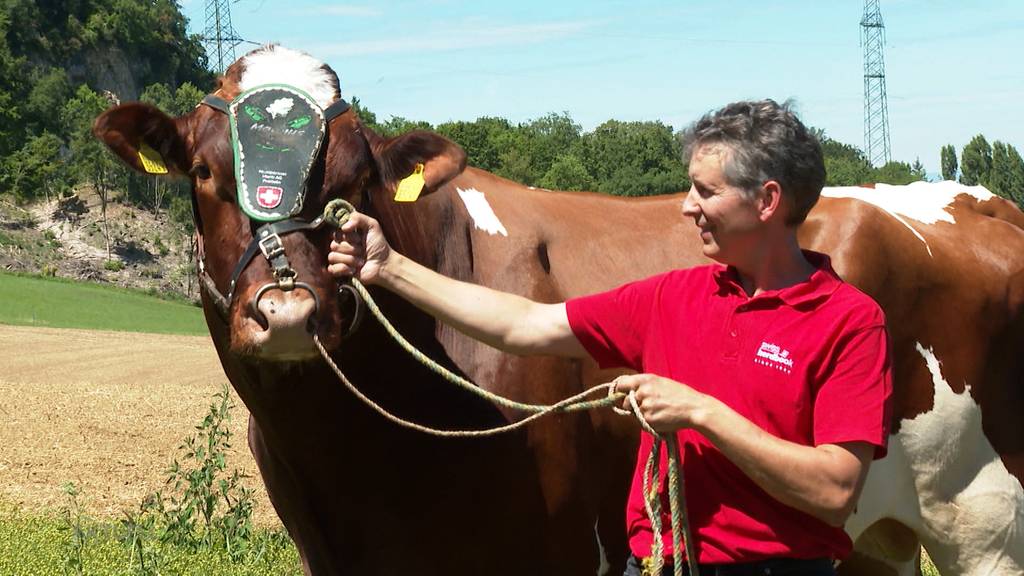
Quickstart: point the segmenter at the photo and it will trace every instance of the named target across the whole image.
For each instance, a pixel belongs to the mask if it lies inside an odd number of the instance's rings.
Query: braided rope
[[[652,428],[644,417],[632,391],[627,395],[616,392],[614,383],[601,384],[551,405],[543,405],[518,402],[493,393],[470,382],[429,358],[404,338],[383,314],[364,285],[358,280],[352,277],[351,284],[386,331],[404,350],[429,369],[454,384],[500,406],[530,413],[526,418],[512,423],[487,429],[471,430],[443,430],[408,421],[392,414],[365,395],[345,376],[314,333],[313,341],[320,354],[350,392],[387,420],[395,424],[421,432],[442,437],[480,437],[491,436],[516,430],[550,414],[610,407],[618,414],[635,416],[643,429],[653,437],[653,446],[644,467],[643,480],[644,505],[651,523],[653,534],[651,558],[654,575],[661,576],[664,564],[661,521],[660,483],[660,455],[662,442],[666,445],[669,457],[668,484],[673,545],[673,576],[683,576],[682,552],[684,545],[689,562],[687,566],[691,576],[699,576],[698,557],[694,548],[685,505],[685,485],[681,470],[678,442],[675,434],[662,435]],[[348,220],[355,208],[341,199],[329,202],[324,211],[324,221],[338,228]],[[605,390],[605,398],[586,400],[593,394]],[[628,400],[632,411],[618,408],[624,399]]]

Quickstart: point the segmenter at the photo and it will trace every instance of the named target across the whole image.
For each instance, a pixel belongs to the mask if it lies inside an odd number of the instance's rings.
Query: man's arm
[[[587,353],[571,330],[564,303],[543,304],[512,294],[445,277],[396,252],[387,244],[379,225],[373,218],[355,212],[341,229],[340,236],[332,243],[328,261],[328,272],[337,277],[353,276],[365,284],[377,285],[392,291],[441,321],[476,339],[501,350],[517,354],[548,354],[579,358],[586,357]]]
[[[806,446],[781,439],[767,432],[720,401],[676,381],[649,374],[622,375],[615,380],[615,391],[626,393],[633,391],[644,418],[657,432],[668,433],[684,428],[691,428],[701,433],[761,488],[775,499],[834,526],[842,526],[855,507],[873,456],[874,447],[866,442],[855,442]]]

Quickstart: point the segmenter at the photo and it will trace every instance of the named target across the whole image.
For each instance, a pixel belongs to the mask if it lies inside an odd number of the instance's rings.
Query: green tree
[[[111,240],[107,218],[107,204],[111,193],[117,180],[126,174],[126,169],[116,162],[100,141],[93,136],[91,129],[94,119],[108,107],[109,103],[105,98],[82,85],[65,105],[61,113],[61,121],[67,127],[69,135],[68,145],[71,156],[70,173],[76,183],[91,183],[101,200],[101,219],[108,260],[111,252]]]
[[[831,139],[819,131],[819,139],[821,143],[826,171],[826,186],[855,186],[873,182],[873,168],[861,150],[854,146]]]
[[[987,185],[992,192],[998,195],[1011,200],[1015,200],[1011,190],[1011,183],[1010,183],[1012,168],[1007,146],[1002,142],[997,140],[992,143],[992,163]]]
[[[40,133],[47,130],[58,136],[63,133],[63,127],[60,123],[59,111],[61,107],[71,96],[73,92],[65,71],[60,68],[51,68],[45,72],[37,71],[24,106],[24,112],[26,124],[30,133]]]
[[[540,187],[557,190],[569,190],[578,191],[595,189],[595,185],[582,160],[574,152],[567,152],[557,158],[539,182]]]
[[[943,180],[956,181],[958,167],[956,150],[952,143],[941,147],[941,172]]]
[[[0,158],[20,148],[24,142],[22,114],[19,104],[24,102],[29,82],[24,73],[25,60],[24,56],[17,56],[10,47],[8,37],[12,25],[8,7],[4,5],[0,10],[0,80],[0,140]]]
[[[918,156],[911,165],[911,174],[915,177],[915,181],[924,181],[928,179],[926,170],[923,164]]]
[[[358,97],[354,96],[349,100],[353,110],[360,119],[364,125],[368,127],[375,132],[379,134],[383,133],[382,127],[378,124],[376,114],[364,106]]]
[[[550,168],[556,159],[574,149],[581,137],[582,127],[573,121],[567,111],[560,114],[552,113],[520,125],[518,132],[521,137],[517,142],[521,150],[520,154],[530,164],[530,185],[538,184]]]
[[[891,161],[872,171],[872,178],[875,182],[896,185],[905,185],[915,181],[924,180],[923,168],[919,163],[916,169],[908,163],[896,161]]]
[[[185,82],[180,85],[175,92],[174,97],[174,108],[170,111],[176,116],[181,116],[187,114],[195,109],[205,96],[205,92],[191,82]]]
[[[455,121],[443,123],[437,126],[436,131],[440,134],[459,144],[467,153],[469,165],[497,173],[502,165],[501,156],[503,152],[510,149],[513,128],[509,121],[503,118],[491,117],[482,117],[473,122]]]
[[[599,191],[626,196],[640,196],[678,192],[687,188],[689,184],[681,159],[681,146],[671,127],[658,122],[625,122],[610,120],[580,138],[579,154]]]
[[[30,200],[42,195],[48,201],[62,193],[67,188],[66,169],[65,163],[60,157],[61,139],[48,131],[36,136],[30,137],[22,148],[16,151],[4,159],[3,180],[4,187],[13,193],[19,201]]]
[[[166,83],[156,83],[145,87],[139,97],[139,101],[151,104],[168,114],[172,115],[176,115],[175,111],[176,105],[173,91]]]
[[[388,137],[393,137],[416,130],[431,130],[432,126],[428,122],[411,120],[398,116],[393,116],[380,126],[381,135]]]
[[[979,184],[987,186],[992,166],[992,151],[989,144],[982,134],[978,134],[963,149],[961,157],[961,175],[960,182],[966,185],[975,185]]]
[[[1007,144],[1007,153],[1009,169],[1009,177],[1007,181],[1007,185],[1008,193],[1021,209],[1024,210],[1024,160],[1014,146]]]

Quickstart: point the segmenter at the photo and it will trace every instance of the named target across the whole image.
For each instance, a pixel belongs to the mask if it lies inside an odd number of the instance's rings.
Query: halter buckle
[[[272,233],[259,239],[258,244],[260,251],[268,261],[281,255],[284,253],[284,249],[282,241],[280,237],[277,233]]]

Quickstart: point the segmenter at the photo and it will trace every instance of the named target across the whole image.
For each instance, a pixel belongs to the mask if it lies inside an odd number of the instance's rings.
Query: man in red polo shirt
[[[685,154],[692,184],[683,209],[699,226],[705,255],[721,264],[665,273],[606,292],[557,304],[544,304],[443,277],[390,250],[375,220],[354,214],[329,254],[329,272],[384,286],[442,320],[491,345],[508,351],[593,358],[603,367],[628,367],[639,374],[616,378],[616,390],[634,395],[645,420],[658,432],[677,434],[689,493],[701,495],[686,502],[702,574],[833,574],[832,559],[845,557],[853,546],[841,527],[853,509],[871,461],[885,453],[891,389],[891,363],[884,315],[872,300],[838,278],[824,255],[800,250],[795,231],[819,197],[825,175],[820,145],[791,111],[770,101],[734,103],[697,121],[687,132]],[[643,505],[642,470],[652,439],[643,435],[627,510],[627,527],[632,555],[625,575],[638,575],[655,536]],[[672,557],[668,518],[661,522],[664,555]]]

